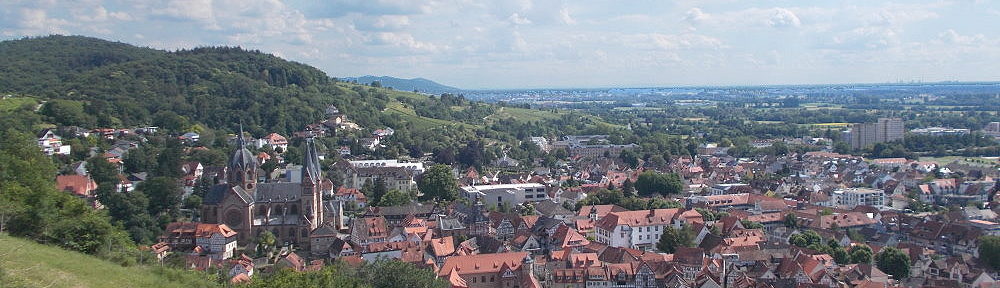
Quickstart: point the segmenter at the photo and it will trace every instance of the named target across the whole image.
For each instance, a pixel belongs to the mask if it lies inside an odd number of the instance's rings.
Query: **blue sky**
[[[995,1],[737,1],[733,0],[669,1],[619,0],[610,1],[510,0],[484,1],[460,0],[423,1],[415,0],[267,0],[181,0],[159,1],[123,0],[34,1],[0,0],[0,39],[53,34],[71,34],[91,36],[162,49],[175,49],[211,45],[236,45],[259,50],[318,67],[332,76],[386,75],[407,78],[422,77],[462,88],[610,87],[637,86],[798,84],[915,81],[1000,81],[1000,5]]]

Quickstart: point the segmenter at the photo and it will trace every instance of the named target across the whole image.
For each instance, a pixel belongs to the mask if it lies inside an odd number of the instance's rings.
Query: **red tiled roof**
[[[449,236],[437,239],[432,239],[430,242],[431,249],[435,257],[442,257],[451,255],[455,253],[456,249],[455,250],[454,240],[452,236]]]
[[[59,175],[56,179],[56,187],[60,190],[70,192],[78,196],[87,197],[93,196],[92,192],[97,189],[97,183],[93,180],[86,176],[78,175]]]
[[[628,210],[624,208],[613,204],[606,205],[590,205],[582,206],[578,212],[577,216],[582,217],[589,217],[592,208],[596,208],[598,217],[602,218],[611,212],[623,212]]]
[[[680,210],[677,208],[671,208],[669,209],[657,209],[634,211],[614,212],[610,213],[599,221],[596,226],[606,230],[614,230],[616,226],[625,225],[633,227],[640,226],[663,225],[669,224]]]
[[[508,253],[485,254],[457,256],[449,257],[442,266],[438,273],[439,277],[449,276],[452,270],[459,274],[500,273],[502,268],[508,268],[513,271],[519,270],[524,259],[531,254],[528,252],[510,252]]]

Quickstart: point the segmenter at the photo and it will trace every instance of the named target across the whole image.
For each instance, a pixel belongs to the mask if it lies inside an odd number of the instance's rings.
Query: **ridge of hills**
[[[458,88],[441,84],[431,80],[423,78],[419,78],[406,79],[389,76],[376,76],[367,75],[358,77],[342,77],[338,79],[361,84],[368,84],[377,81],[384,87],[390,87],[402,91],[412,91],[422,93],[438,94],[445,93],[456,93],[462,90]]]

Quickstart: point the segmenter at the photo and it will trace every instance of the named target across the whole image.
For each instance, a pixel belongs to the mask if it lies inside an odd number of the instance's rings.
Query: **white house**
[[[232,257],[237,247],[237,232],[233,230],[224,224],[199,224],[195,236],[195,245],[201,247],[213,258],[220,259],[227,259]]]
[[[613,212],[602,218],[595,226],[595,241],[614,247],[621,247],[646,250],[654,249],[666,227],[680,228],[688,224],[696,222],[702,222],[702,217],[697,211],[673,208],[669,209],[655,209],[635,211]]]

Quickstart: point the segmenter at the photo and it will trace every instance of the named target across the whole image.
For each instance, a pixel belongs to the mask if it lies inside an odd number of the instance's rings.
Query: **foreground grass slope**
[[[0,287],[215,287],[214,283],[207,279],[199,279],[202,274],[188,273],[163,268],[146,266],[124,267],[92,256],[41,244],[2,233],[0,237],[0,267],[4,275],[0,275]]]

